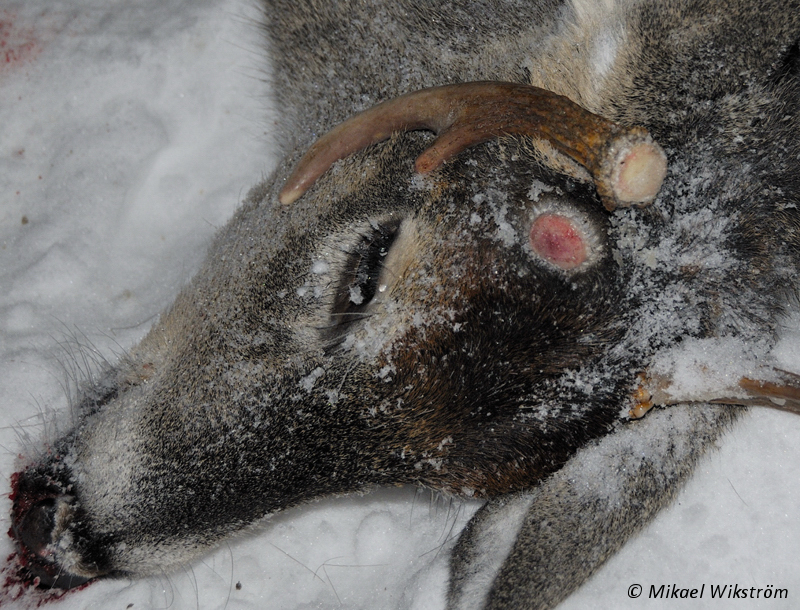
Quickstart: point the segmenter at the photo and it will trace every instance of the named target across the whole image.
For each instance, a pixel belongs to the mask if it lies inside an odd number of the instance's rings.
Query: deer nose
[[[90,578],[69,573],[56,560],[54,537],[57,510],[70,502],[70,497],[55,495],[50,491],[29,489],[22,492],[18,491],[14,502],[12,531],[18,545],[22,567],[22,575],[24,579],[41,588],[71,589],[85,584]]]
[[[15,530],[15,534],[22,545],[38,557],[45,557],[49,554],[47,547],[50,541],[54,524],[55,502],[54,498],[47,498],[32,505],[27,511],[23,513],[22,518]]]

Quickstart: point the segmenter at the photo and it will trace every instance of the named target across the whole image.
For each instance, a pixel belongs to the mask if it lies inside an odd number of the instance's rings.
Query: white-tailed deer
[[[703,2],[456,2],[440,8],[420,2],[332,2],[294,0],[265,2],[285,158],[218,235],[203,269],[141,343],[82,394],[80,423],[14,478],[12,526],[24,576],[43,587],[71,588],[100,577],[149,575],[186,563],[268,515],[311,499],[406,482],[489,501],[466,529],[453,555],[449,602],[453,608],[547,608],[559,604],[671,498],[702,455],[741,411],[727,405],[765,404],[796,411],[800,402],[795,376],[772,368],[767,360],[786,301],[794,296],[800,256],[798,78],[800,13],[787,3]],[[712,358],[695,364],[700,387],[690,387],[677,371],[701,351],[738,353],[735,367]],[[498,542],[497,531],[514,520],[511,535]],[[645,415],[652,403],[672,406]]]

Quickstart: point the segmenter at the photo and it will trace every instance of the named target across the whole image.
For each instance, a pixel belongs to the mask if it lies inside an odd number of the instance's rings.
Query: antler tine
[[[439,136],[416,160],[416,170],[421,173],[430,172],[466,148],[499,136],[520,135],[543,139],[587,169],[593,177],[599,194],[606,208],[612,210],[619,206],[646,205],[654,201],[666,173],[666,156],[644,128],[619,126],[582,108],[567,98],[533,86],[499,82],[474,82],[430,88],[407,94],[380,104],[349,119],[318,140],[303,157],[280,193],[280,202],[291,203],[301,196],[334,162],[370,145],[386,139],[395,131],[429,129]]]
[[[393,132],[427,129],[437,131],[444,128],[437,119],[440,115],[443,98],[438,87],[410,93],[379,104],[348,119],[317,140],[304,155],[281,191],[279,198],[282,203],[287,204],[294,202],[323,174],[337,161],[369,146],[389,138]]]

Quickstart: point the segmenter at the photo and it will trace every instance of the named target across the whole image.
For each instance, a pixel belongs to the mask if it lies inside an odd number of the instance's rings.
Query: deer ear
[[[650,204],[658,193],[667,170],[666,155],[642,127],[622,127],[584,109],[564,97],[534,86],[497,82],[473,82],[425,89],[390,100],[352,117],[315,142],[301,160],[280,193],[280,202],[291,203],[301,196],[334,162],[368,146],[388,138],[392,132],[424,129],[434,131],[439,136],[416,161],[416,170],[421,173],[429,172],[470,146],[501,136],[527,136],[548,141],[554,148],[585,167],[593,177],[599,195],[606,209]]]

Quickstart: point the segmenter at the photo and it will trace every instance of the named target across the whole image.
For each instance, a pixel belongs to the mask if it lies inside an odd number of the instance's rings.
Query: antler
[[[742,377],[729,387],[716,389],[702,395],[682,395],[679,389],[673,391],[671,378],[657,375],[640,374],[640,382],[634,397],[634,405],[630,412],[632,418],[642,417],[653,405],[668,405],[689,402],[705,402],[743,406],[761,406],[789,412],[800,415],[800,375],[768,366],[758,371],[766,379],[754,379],[747,377]]]
[[[432,130],[439,136],[416,160],[416,170],[421,173],[429,173],[466,148],[499,136],[518,135],[543,139],[587,169],[594,179],[599,196],[609,211],[619,206],[648,205],[656,197],[666,173],[666,155],[643,127],[622,127],[586,110],[564,97],[533,86],[511,83],[487,81],[457,84],[424,89],[381,103],[349,119],[318,140],[303,157],[280,193],[280,202],[291,203],[301,196],[334,162],[368,146],[386,139],[395,131]]]

